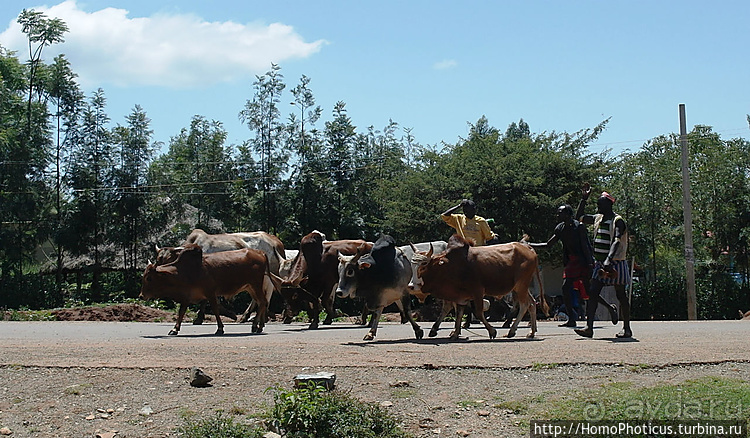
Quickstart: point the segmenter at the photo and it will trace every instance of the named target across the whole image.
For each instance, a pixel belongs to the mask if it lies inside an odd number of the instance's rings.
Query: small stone
[[[96,438],[113,438],[116,436],[116,432],[100,432],[96,434]]]
[[[84,418],[87,420],[93,420],[97,417],[96,416],[92,414],[87,416]]]
[[[488,417],[490,414],[490,412],[486,410],[481,410],[477,412],[478,415],[484,417]]]
[[[393,405],[394,404],[390,401],[384,401],[380,403],[381,408],[382,407],[392,407]]]
[[[458,430],[457,429],[456,434],[462,437],[466,437],[470,435],[470,432],[466,430]]]
[[[442,432],[440,428],[435,428],[437,429],[433,429],[432,432],[433,433],[437,435],[441,434]]]
[[[107,409],[106,412],[107,413],[112,414],[116,411],[115,410],[110,408],[111,409]]]
[[[103,413],[99,414],[99,417],[103,419],[107,419],[111,416],[110,415],[106,413]]]
[[[410,386],[410,382],[408,381],[399,381],[388,384],[391,387],[408,387]]]
[[[5,427],[1,428],[0,429],[0,435],[7,436],[11,435],[13,433],[9,428]]]
[[[149,416],[153,413],[153,409],[150,406],[146,405],[139,411],[139,415],[144,416]]]
[[[190,381],[190,385],[194,387],[205,387],[212,386],[208,383],[213,380],[213,378],[204,373],[202,370],[196,367],[191,368]]]

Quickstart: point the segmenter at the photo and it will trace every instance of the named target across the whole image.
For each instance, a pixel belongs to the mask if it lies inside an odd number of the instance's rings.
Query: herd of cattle
[[[539,301],[545,314],[548,310],[539,274],[537,253],[523,241],[478,247],[457,235],[452,236],[448,242],[438,241],[398,246],[391,236],[383,235],[374,243],[361,240],[342,240],[328,241],[323,233],[314,231],[303,237],[297,251],[285,250],[284,245],[276,236],[263,232],[210,234],[195,228],[181,246],[156,248],[156,261],[148,264],[143,275],[141,299],[171,299],[180,305],[176,324],[169,334],[177,335],[189,304],[203,303],[197,318],[202,320],[207,302],[217,319],[217,334],[223,334],[220,297],[230,298],[246,290],[252,299],[240,320],[245,323],[254,310],[252,333],[261,333],[264,327],[271,298],[275,291],[282,296],[285,304],[284,322],[289,324],[296,313],[305,310],[310,318],[310,329],[318,328],[321,309],[326,311],[325,325],[333,323],[335,297],[358,298],[364,302],[362,321],[371,313],[371,326],[364,339],[371,340],[376,336],[378,321],[384,308],[395,303],[401,312],[403,322],[410,321],[417,339],[423,338],[423,331],[411,316],[411,295],[422,301],[429,295],[443,302],[442,310],[428,336],[436,336],[440,324],[448,312],[456,309],[455,327],[450,336],[454,340],[460,336],[462,316],[466,306],[474,305],[474,313],[486,328],[491,339],[498,333],[485,319],[483,304],[485,296],[501,298],[511,296],[518,307],[518,313],[507,336],[514,337],[519,323],[528,311],[532,328],[527,337],[533,337],[536,331],[537,301],[529,288],[535,279],[539,286]]]

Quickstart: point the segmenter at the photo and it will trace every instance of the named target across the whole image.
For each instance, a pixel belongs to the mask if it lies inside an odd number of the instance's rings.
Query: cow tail
[[[550,309],[544,294],[544,286],[542,281],[539,266],[536,269],[536,278],[539,285],[539,298],[541,309],[545,317],[549,317],[549,313]]]
[[[272,283],[273,287],[276,292],[281,293],[283,279],[277,275],[270,271],[270,263],[266,254],[266,275]]]

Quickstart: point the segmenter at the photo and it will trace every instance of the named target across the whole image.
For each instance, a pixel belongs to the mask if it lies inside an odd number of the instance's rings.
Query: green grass
[[[582,391],[564,398],[562,396],[527,398],[499,402],[495,407],[507,409],[523,417],[522,426],[528,426],[530,420],[605,420],[609,421],[626,420],[743,420],[748,421],[750,417],[750,383],[743,380],[711,376],[674,384],[669,384],[646,387],[635,387],[629,382],[612,382],[594,390]]]
[[[12,310],[14,309],[3,312],[0,312],[0,320],[15,321],[53,321],[57,318],[52,314],[51,310]]]

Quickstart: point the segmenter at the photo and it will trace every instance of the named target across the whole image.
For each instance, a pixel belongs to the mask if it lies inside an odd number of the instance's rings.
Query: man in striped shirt
[[[597,200],[597,215],[584,215],[585,204],[591,192],[591,187],[587,182],[582,188],[582,199],[578,207],[577,216],[582,223],[594,225],[594,243],[593,248],[595,263],[588,293],[590,299],[587,308],[587,328],[574,330],[581,336],[593,338],[593,328],[596,310],[601,290],[604,286],[613,285],[620,305],[620,316],[623,322],[623,330],[615,335],[619,338],[632,338],[632,331],[630,325],[630,307],[628,298],[626,294],[626,287],[631,281],[630,272],[626,258],[628,240],[626,223],[624,219],[613,211],[614,197],[607,192],[603,192]]]

